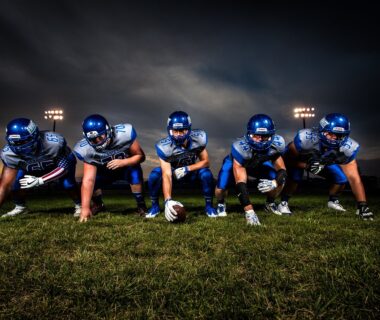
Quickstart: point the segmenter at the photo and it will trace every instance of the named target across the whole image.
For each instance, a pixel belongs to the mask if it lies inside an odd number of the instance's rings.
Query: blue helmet
[[[319,137],[322,143],[327,146],[333,148],[338,148],[344,144],[347,140],[350,133],[350,123],[348,119],[345,115],[337,113],[331,113],[322,118],[319,123]],[[328,138],[325,133],[332,133],[338,137],[334,140]]]
[[[275,133],[275,128],[273,120],[268,116],[264,114],[257,114],[252,116],[247,124],[247,128],[246,139],[253,149],[258,151],[268,149],[272,143],[273,137]],[[254,141],[252,135],[257,135],[262,136],[262,141]]]
[[[169,117],[167,123],[167,130],[170,137],[173,142],[177,144],[181,144],[185,142],[188,138],[190,136],[191,130],[191,125],[192,125],[190,116],[186,113],[182,111],[174,111]],[[188,131],[185,135],[179,136],[174,136],[172,130],[180,130],[182,129],[187,129]]]
[[[98,114],[93,114],[84,119],[82,126],[83,130],[83,134],[88,143],[97,151],[101,151],[105,149],[108,145],[112,138],[112,130],[107,120],[102,116]],[[98,137],[102,137],[102,140],[97,139]]]
[[[9,122],[6,128],[6,139],[11,150],[15,153],[19,155],[25,155],[34,154],[37,150],[40,140],[39,130],[36,124],[32,120],[24,118],[18,118]]]

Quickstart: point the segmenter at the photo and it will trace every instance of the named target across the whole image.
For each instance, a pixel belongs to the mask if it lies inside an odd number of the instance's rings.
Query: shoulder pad
[[[298,132],[294,139],[294,144],[298,152],[307,151],[311,150],[318,146],[319,140],[317,132],[316,132],[311,129],[303,129],[299,131]]]
[[[243,137],[236,139],[233,143],[231,147],[231,153],[234,159],[235,159],[241,164],[243,164],[245,160],[249,160],[252,154],[252,150],[250,146],[244,137]]]
[[[285,146],[285,141],[283,137],[279,135],[274,135],[272,145],[271,143],[271,147],[275,149],[280,153],[282,154],[285,150],[286,144]]]
[[[356,156],[360,148],[360,147],[359,143],[354,140],[350,138],[348,138],[346,142],[340,147],[340,152],[343,152],[346,157],[348,158],[346,162],[347,163],[351,161],[356,158]]]
[[[195,144],[199,147],[206,147],[208,140],[208,139],[207,135],[205,131],[200,129],[193,129],[190,134],[191,140],[192,138],[192,142],[193,146]]]
[[[120,124],[113,126],[113,131],[115,135],[116,139],[120,140],[120,142],[125,143],[131,143],[137,138],[137,134],[135,130],[131,124],[126,123],[124,124]]]

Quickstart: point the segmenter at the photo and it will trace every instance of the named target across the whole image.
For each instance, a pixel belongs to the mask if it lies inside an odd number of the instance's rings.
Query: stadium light
[[[306,126],[306,118],[311,118],[315,117],[315,108],[313,107],[298,107],[294,109],[294,117],[297,118],[301,118],[303,123],[303,127],[305,130]]]
[[[63,110],[59,109],[49,109],[51,110],[46,110],[44,113],[44,118],[47,120],[53,120],[53,132],[55,132],[56,126],[56,121],[61,121],[64,119],[63,114]]]

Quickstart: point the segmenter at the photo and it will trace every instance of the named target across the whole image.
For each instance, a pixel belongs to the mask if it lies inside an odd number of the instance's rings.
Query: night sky
[[[378,140],[380,125],[378,106],[380,75],[378,12],[374,6],[361,1],[353,5],[318,5],[309,1],[279,5],[274,2],[258,5],[234,1],[227,4],[183,1],[181,5],[163,1],[127,3],[110,1],[45,1],[1,1],[0,12],[0,79],[1,83],[0,104],[1,111],[0,126],[3,140],[6,124],[12,119],[18,117],[32,118],[42,129],[52,129],[52,123],[43,119],[43,111],[57,105],[64,110],[65,120],[57,125],[57,131],[63,134],[71,147],[81,138],[81,122],[89,114],[100,113],[112,124],[127,122],[135,125],[140,143],[148,157],[143,166],[146,178],[152,166],[159,164],[154,149],[154,142],[166,135],[166,121],[169,114],[176,110],[186,111],[191,116],[194,128],[202,128],[210,134],[208,147],[213,173],[217,172],[234,139],[244,133],[247,121],[254,113],[266,113],[274,119],[278,131],[288,143],[302,126],[302,121],[293,118],[293,108],[301,106],[311,106],[317,109],[316,118],[307,121],[307,126],[315,126],[324,114],[332,112],[344,112],[351,120],[352,132],[351,137],[361,144],[359,156],[362,173],[379,175],[376,170],[380,163],[380,147]]]

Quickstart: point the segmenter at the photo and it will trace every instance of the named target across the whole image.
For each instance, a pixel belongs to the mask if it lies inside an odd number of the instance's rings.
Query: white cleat
[[[81,206],[80,204],[76,204],[75,206],[75,210],[73,216],[76,217],[80,217],[81,210]]]
[[[277,215],[282,215],[282,212],[279,211],[278,208],[274,202],[272,203],[265,202],[265,208],[264,206],[265,211],[270,212],[268,213],[273,213]]]
[[[219,217],[226,217],[227,215],[226,209],[226,205],[224,202],[223,204],[219,203],[217,206],[217,213]]]
[[[328,201],[327,206],[329,207],[327,208],[333,209],[337,211],[343,211],[343,212],[347,210],[339,203],[339,200],[334,200],[336,201]]]
[[[245,216],[247,225],[251,225],[260,226],[261,224],[258,218],[258,217],[254,211],[255,210],[248,210],[250,211],[246,211]]]
[[[290,210],[289,206],[287,201],[281,201],[279,205],[278,204],[277,209],[281,214],[285,214],[290,215],[293,213]]]
[[[2,217],[12,217],[21,214],[27,214],[29,211],[27,207],[25,206],[16,205],[14,209],[1,216]]]

